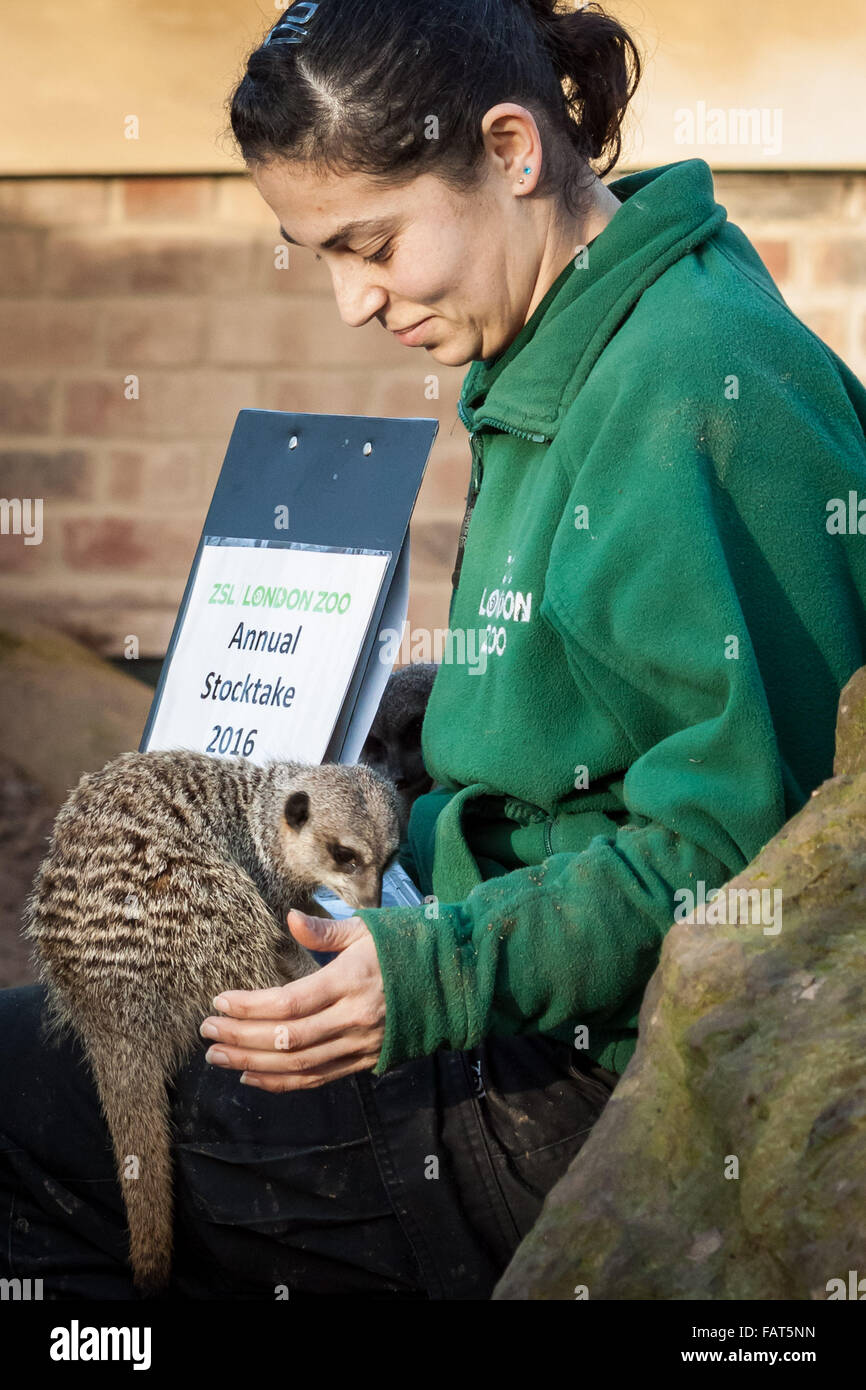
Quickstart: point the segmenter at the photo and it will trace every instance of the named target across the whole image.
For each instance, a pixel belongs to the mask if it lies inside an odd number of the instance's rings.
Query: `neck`
[[[524,324],[529,320],[551,286],[573,258],[608,225],[622,205],[613,193],[595,176],[584,205],[578,216],[569,222],[552,225],[549,238],[543,254],[535,289],[526,313]]]

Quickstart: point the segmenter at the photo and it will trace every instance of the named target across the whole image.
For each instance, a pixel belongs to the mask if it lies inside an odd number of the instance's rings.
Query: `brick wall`
[[[241,407],[388,416],[437,416],[441,426],[413,522],[410,624],[425,628],[446,626],[451,572],[469,471],[468,440],[455,407],[465,369],[443,367],[422,352],[403,349],[375,322],[358,330],[340,321],[327,268],[308,252],[291,250],[289,269],[275,269],[275,218],[244,177],[0,179],[0,496],[44,498],[44,540],[28,547],[19,536],[0,536],[0,562],[6,599],[56,623],[108,655],[121,655],[127,634],[138,635],[141,655],[163,654],[235,416]],[[716,175],[717,196],[755,244],[793,309],[866,380],[866,174],[761,173]],[[139,399],[126,399],[125,380],[137,375]]]

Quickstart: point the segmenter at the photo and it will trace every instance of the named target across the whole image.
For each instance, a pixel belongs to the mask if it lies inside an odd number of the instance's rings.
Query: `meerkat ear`
[[[285,804],[284,813],[287,823],[291,828],[298,830],[305,824],[309,817],[309,795],[303,791],[296,791],[289,796]]]

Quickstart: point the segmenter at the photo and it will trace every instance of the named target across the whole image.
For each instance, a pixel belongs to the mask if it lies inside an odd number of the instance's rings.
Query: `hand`
[[[385,1003],[383,982],[373,937],[363,920],[357,917],[340,920],[316,917],[293,910],[288,913],[288,925],[294,937],[307,949],[340,953],[322,969],[289,984],[265,990],[229,991],[213,999],[213,1006],[227,1017],[208,1016],[199,1031],[216,1043],[205,1056],[211,1064],[244,1070],[241,1082],[273,1092],[313,1088],[343,1076],[376,1066],[384,1038]]]

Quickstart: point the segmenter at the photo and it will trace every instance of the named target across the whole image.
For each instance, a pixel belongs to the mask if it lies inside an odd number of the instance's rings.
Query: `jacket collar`
[[[524,434],[552,439],[596,360],[644,291],[670,266],[712,236],[727,219],[726,209],[715,201],[712,172],[704,159],[691,159],[629,175],[608,185],[624,204],[592,244],[585,269],[569,264],[516,339],[497,358],[473,361],[464,380],[458,404],[459,415],[470,431],[487,422]]]

